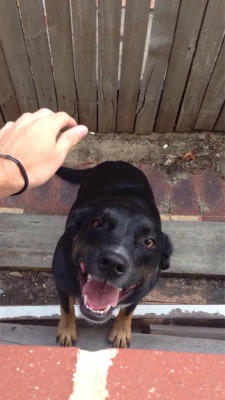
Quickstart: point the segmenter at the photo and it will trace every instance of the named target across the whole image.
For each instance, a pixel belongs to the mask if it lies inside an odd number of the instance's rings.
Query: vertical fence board
[[[212,130],[216,122],[223,104],[225,100],[225,40],[224,40],[220,50],[220,54],[219,55],[208,87],[195,125],[195,129],[200,130]]]
[[[51,53],[53,66],[55,85],[58,105],[58,109],[65,111],[77,119],[78,118],[77,111],[75,82],[75,78],[73,62],[72,37],[70,11],[70,1],[68,0],[60,1],[62,0],[45,0],[49,33],[51,49]]]
[[[6,122],[10,120],[14,120],[18,118],[20,115],[20,111],[11,79],[3,52],[2,48],[0,43],[0,72],[1,76],[0,81],[0,105],[2,113]]]
[[[54,111],[57,111],[57,104],[54,83],[51,62],[48,42],[44,12],[42,0],[29,1],[25,0],[19,0],[19,4],[24,32],[26,42],[28,49],[28,53],[33,75],[37,95],[38,99],[39,107],[47,107]]]
[[[118,73],[119,59],[120,28],[121,18],[121,0],[99,0],[98,19],[98,97],[98,128],[99,132],[115,132],[116,128],[117,100]]]
[[[150,133],[153,129],[165,77],[172,45],[180,3],[180,0],[166,1],[162,0],[158,0],[155,4],[150,42],[148,54],[138,103],[137,108],[137,115],[135,131],[137,133]]]
[[[215,63],[224,35],[224,8],[225,4],[224,0],[209,0],[199,39],[191,70],[187,87],[182,105],[180,114],[176,128],[176,131],[182,132],[187,131],[192,131],[194,128],[204,95],[214,67]]]
[[[196,46],[197,41],[205,9],[207,4],[207,0],[183,0],[181,3],[175,35],[169,64],[158,113],[156,123],[155,132],[172,132],[174,128],[181,101],[185,88],[186,82],[191,65]]]
[[[225,130],[225,103],[224,103],[217,121],[214,127],[214,131],[219,131],[224,132]]]
[[[96,75],[96,6],[95,1],[85,0],[80,1],[76,0],[71,0],[73,25],[74,52],[75,58],[75,68],[78,108],[79,122],[87,125],[90,130],[97,131],[97,98]]]
[[[141,73],[148,24],[150,8],[149,0],[142,0],[140,3],[135,0],[127,0],[126,3],[125,22],[123,43],[121,72],[118,103],[117,124],[117,132],[134,132],[136,107],[137,103],[140,85]]]
[[[18,11],[16,0],[0,0],[0,38],[3,50],[15,91],[21,112],[29,111],[32,112],[38,109],[38,104],[28,57],[24,40],[23,33]]]
[[[4,125],[5,123],[3,117],[2,118],[1,108],[0,111],[0,130]]]

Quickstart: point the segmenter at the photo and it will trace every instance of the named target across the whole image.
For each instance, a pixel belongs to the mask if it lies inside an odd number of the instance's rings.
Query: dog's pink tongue
[[[95,310],[100,310],[110,305],[110,306],[114,307],[117,305],[119,296],[119,291],[115,288],[114,287],[95,278],[92,278],[84,285],[83,289],[82,294],[87,296],[88,304],[89,306]]]

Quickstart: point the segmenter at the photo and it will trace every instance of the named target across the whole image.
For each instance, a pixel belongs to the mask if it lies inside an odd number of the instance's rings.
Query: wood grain
[[[0,129],[4,126],[5,122],[2,115],[1,110],[0,108]]]
[[[224,132],[225,130],[225,103],[224,103],[219,116],[217,121],[214,127],[215,132],[216,131],[220,131]]]
[[[95,131],[97,130],[97,96],[96,73],[96,6],[94,1],[86,0],[79,1],[75,0],[71,0],[72,19],[73,29],[74,58],[75,66],[78,107],[78,116],[79,123],[87,125],[90,130]]]
[[[2,48],[1,43],[0,46],[0,69],[1,73],[0,86],[0,105],[5,121],[11,121],[17,119],[20,115],[20,111],[13,85],[8,69],[4,54]]]
[[[73,61],[72,31],[71,28],[70,5],[70,0],[62,1],[60,0],[45,0],[46,7],[48,26],[51,49],[51,53],[53,66],[54,78],[57,100],[59,110],[64,111],[78,120],[77,104],[75,82],[75,77]]]
[[[207,89],[203,102],[201,106],[195,126],[195,130],[212,130],[217,120],[224,102],[225,100],[225,41],[224,39],[222,44],[218,58]]]
[[[37,0],[34,2],[24,0],[20,0],[19,4],[23,27],[28,53],[33,75],[34,82],[38,100],[39,106],[41,108],[47,107],[53,111],[57,111],[57,102],[54,83],[50,54],[47,35],[43,4],[42,0]]]
[[[198,335],[198,327],[194,331],[195,335],[188,334],[188,329],[185,336],[182,330],[178,326],[176,336],[173,336],[173,332],[164,327],[163,334],[153,327],[153,333],[148,335],[136,332],[132,332],[131,348],[138,348],[147,349],[189,352],[203,353],[225,354],[224,340],[220,339],[213,339],[194,337]],[[55,334],[56,328],[51,326],[23,325],[16,324],[0,323],[0,344],[7,344],[34,345],[57,346],[55,339]],[[107,335],[110,329],[109,323],[107,326],[87,326],[83,325],[79,325],[79,335],[76,345],[81,349],[92,351],[109,348],[109,344],[107,340]],[[202,328],[199,334],[202,335]],[[207,335],[207,328],[204,333]]]
[[[174,39],[172,49],[161,100],[157,117],[155,131],[158,132],[172,132],[174,129],[180,105],[185,88],[186,82],[196,48],[196,45],[204,14],[207,2],[206,0],[187,0],[181,2],[181,6],[179,12],[176,30]]]
[[[20,19],[16,1],[1,0],[0,3],[0,39],[7,64],[17,98],[21,113],[28,111],[32,112],[38,109],[38,104],[29,61],[25,43]]]
[[[139,93],[141,78],[141,72],[144,53],[148,22],[150,9],[149,4],[149,0],[142,0],[140,3],[135,0],[127,0],[126,5],[125,20],[122,52],[121,69],[118,104],[117,125],[117,132],[134,132],[136,106]]]
[[[189,131],[193,131],[198,115],[205,93],[211,77],[224,35],[224,18],[220,17],[224,14],[224,0],[216,0],[218,1],[209,0],[205,16],[199,38],[198,43],[186,89],[176,129],[176,131],[182,132]]]
[[[32,215],[23,215],[0,214],[0,267],[11,267],[36,268],[47,269],[51,268],[52,257],[58,240],[64,229],[66,217],[60,216]],[[203,222],[195,222],[163,221],[163,227],[164,231],[169,234],[174,245],[174,253],[171,260],[171,266],[167,273],[178,273],[199,275],[224,275],[224,241],[225,223]]]
[[[161,95],[163,89],[163,85],[169,61],[169,58],[173,41],[180,4],[180,0],[175,0],[172,2],[166,2],[162,0],[158,0],[155,5],[153,17],[149,49],[139,98],[136,113],[137,113],[135,131],[137,133],[149,133],[153,131],[156,116]]]
[[[119,65],[119,53],[120,35],[121,13],[121,0],[99,0],[98,15],[98,132],[115,132],[116,128],[117,106],[118,71]]]

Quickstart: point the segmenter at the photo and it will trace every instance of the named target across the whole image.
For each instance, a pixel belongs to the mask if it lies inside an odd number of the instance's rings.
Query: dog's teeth
[[[108,312],[111,306],[109,304],[103,311],[104,313]]]
[[[86,272],[86,267],[84,263],[82,262],[80,262],[80,267],[83,274]]]
[[[92,278],[93,277],[89,274],[88,273],[87,281],[90,281]]]
[[[84,303],[87,308],[87,295],[85,295],[84,298]]]

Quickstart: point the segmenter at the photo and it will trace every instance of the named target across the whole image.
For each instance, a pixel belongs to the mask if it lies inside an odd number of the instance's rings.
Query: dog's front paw
[[[131,316],[125,316],[124,310],[121,310],[118,316],[117,316],[112,329],[108,336],[108,340],[112,343],[113,347],[120,348],[127,348],[130,346],[131,336]]]
[[[108,340],[112,343],[113,347],[120,348],[127,348],[130,346],[131,334],[131,330],[122,328],[124,327],[116,327],[114,326],[108,336]]]
[[[58,326],[56,336],[56,342],[59,342],[61,346],[69,347],[74,346],[77,339],[77,335],[76,326],[75,320],[65,321],[65,319],[61,319]]]

